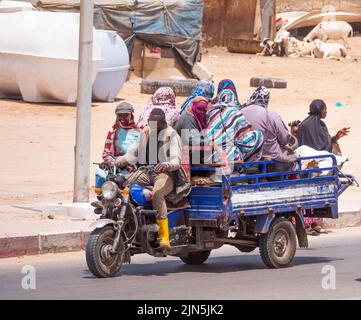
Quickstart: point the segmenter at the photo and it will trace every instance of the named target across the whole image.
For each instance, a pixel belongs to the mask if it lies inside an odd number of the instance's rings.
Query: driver
[[[128,177],[128,181],[132,184],[144,186],[153,186],[153,193],[152,204],[154,209],[157,210],[157,224],[159,228],[160,248],[167,251],[170,247],[166,199],[174,203],[180,202],[190,191],[190,181],[181,164],[181,139],[175,130],[171,127],[167,125],[165,113],[162,109],[156,108],[150,114],[148,122],[148,126],[144,128],[137,143],[133,147],[129,149],[126,155],[118,157],[114,163],[118,166],[134,165],[136,162],[140,165],[155,165],[154,170],[150,171],[138,171],[133,173]]]

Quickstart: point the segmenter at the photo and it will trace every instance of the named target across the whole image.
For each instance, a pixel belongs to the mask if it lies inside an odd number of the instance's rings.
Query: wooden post
[[[141,69],[141,75],[144,80],[144,73],[145,57],[145,42],[143,42],[142,58]]]
[[[224,46],[226,45],[226,40],[224,36],[225,27],[225,23],[227,14],[227,0],[223,0],[222,3],[222,12],[221,27],[220,37],[220,41],[223,47]]]

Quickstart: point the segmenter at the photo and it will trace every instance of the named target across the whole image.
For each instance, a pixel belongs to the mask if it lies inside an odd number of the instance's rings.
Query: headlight
[[[104,183],[102,187],[102,193],[105,199],[108,200],[112,200],[117,196],[118,192],[118,187],[115,182],[110,181],[108,181]]]

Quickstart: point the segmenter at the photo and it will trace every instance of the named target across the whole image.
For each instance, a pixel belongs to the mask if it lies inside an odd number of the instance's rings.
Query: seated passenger
[[[246,119],[237,106],[237,102],[234,98],[234,94],[231,90],[225,89],[220,95],[220,101],[210,107],[207,113],[207,140],[220,148],[223,152],[228,161],[256,161],[260,159],[262,155],[263,136],[260,130],[253,130],[252,126]],[[213,156],[213,161],[217,162],[221,162],[221,156],[218,151]]]
[[[319,151],[326,151],[331,152],[337,155],[342,155],[338,144],[338,140],[343,137],[348,135],[350,128],[344,128],[338,131],[336,135],[332,137],[331,136],[325,123],[322,119],[325,119],[327,115],[327,106],[323,100],[314,100],[310,105],[310,110],[309,115],[299,126],[297,134],[297,137],[300,145],[305,145]]]
[[[133,144],[136,143],[140,135],[140,131],[136,125],[134,121],[134,109],[132,105],[126,102],[121,102],[123,103],[118,104],[115,110],[116,118],[115,122],[111,130],[108,132],[102,156],[104,162],[112,165],[117,157],[125,155]]]
[[[208,101],[205,97],[198,96],[193,99],[191,104],[186,111],[182,114],[180,118],[174,126],[174,128],[181,137],[182,139],[183,145],[194,145],[198,146],[204,143],[204,138],[202,132],[206,127],[206,117],[208,105]]]
[[[204,97],[208,100],[212,99],[214,94],[214,86],[212,81],[200,80],[197,84],[191,96],[188,97],[183,104],[180,112],[181,114],[187,110],[191,105],[192,102],[195,97],[200,96]]]
[[[214,105],[215,104],[221,100],[221,95],[224,90],[230,90],[231,92],[232,93],[228,93],[232,96],[232,99],[229,99],[234,101],[236,107],[240,107],[240,104],[236,88],[232,80],[226,79],[224,79],[218,84],[217,95],[213,100]]]
[[[264,137],[263,152],[263,158],[267,160],[273,160],[277,162],[269,167],[269,171],[273,172],[288,171],[293,170],[294,161],[296,161],[297,156],[289,147],[290,144],[296,144],[296,140],[294,136],[291,135],[279,114],[274,111],[268,109],[268,105],[270,97],[270,93],[267,88],[262,86],[257,88],[248,101],[241,109],[242,112],[253,128],[261,131]]]
[[[126,102],[122,102],[115,108],[116,119],[114,124],[109,132],[108,132],[102,156],[104,163],[99,166],[96,170],[95,177],[95,192],[100,196],[102,184],[106,181],[107,173],[105,170],[106,166],[103,164],[113,165],[116,158],[125,154],[134,143],[136,143],[140,135],[140,131],[134,123],[134,109],[132,105]],[[119,168],[118,173],[127,174],[135,169],[132,165],[127,167]]]
[[[142,129],[148,124],[148,119],[153,109],[157,108],[163,110],[166,117],[166,121],[169,126],[173,126],[179,118],[179,112],[176,108],[176,99],[174,91],[169,87],[161,87],[155,92],[148,102],[144,110],[140,115],[137,123],[138,127]]]
[[[155,165],[154,171],[136,171],[128,176],[128,180],[131,184],[135,184],[143,186],[154,186],[153,191],[152,205],[157,212],[157,223],[159,227],[160,247],[163,249],[169,249],[170,245],[169,240],[169,236],[166,199],[173,203],[178,203],[190,193],[190,181],[181,164],[181,141],[179,136],[176,131],[167,124],[165,114],[163,110],[157,108],[152,110],[149,119],[149,126],[143,129],[140,138],[136,144],[129,149],[127,154],[116,159],[116,166],[123,166],[137,163],[140,165]]]

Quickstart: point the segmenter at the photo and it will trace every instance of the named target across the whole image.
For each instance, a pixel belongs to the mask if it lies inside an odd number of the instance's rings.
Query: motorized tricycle
[[[283,268],[289,266],[295,256],[297,241],[300,247],[307,247],[308,243],[304,223],[304,217],[338,218],[338,197],[355,182],[353,176],[340,174],[334,155],[313,157],[311,159],[331,157],[333,165],[327,168],[302,169],[302,161],[309,161],[311,158],[298,158],[297,171],[287,172],[269,172],[271,161],[264,161],[235,164],[231,173],[220,173],[214,183],[203,185],[193,185],[188,197],[189,207],[170,211],[168,215],[171,249],[165,253],[159,249],[158,230],[156,219],[157,212],[151,206],[152,192],[151,187],[143,187],[136,185],[130,185],[125,175],[116,174],[116,168],[111,168],[102,187],[99,197],[101,203],[95,210],[101,217],[91,226],[94,228],[87,243],[86,258],[89,269],[97,277],[113,277],[118,273],[124,263],[130,263],[133,255],[146,253],[156,257],[169,255],[179,257],[185,264],[201,264],[206,261],[212,250],[220,248],[226,244],[236,247],[242,252],[251,252],[258,247],[264,264],[270,268]],[[191,168],[191,176],[201,173],[216,174],[219,168],[207,165],[201,165]],[[137,170],[154,170],[153,166],[143,166]]]

